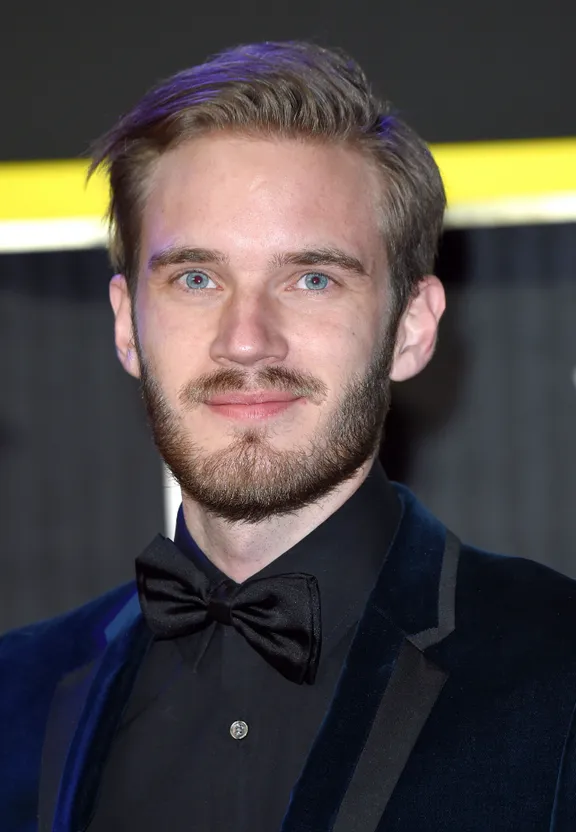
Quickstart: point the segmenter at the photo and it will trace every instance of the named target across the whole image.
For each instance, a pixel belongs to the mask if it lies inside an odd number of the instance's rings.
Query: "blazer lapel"
[[[38,832],[75,832],[86,827],[95,797],[105,756],[142,659],[151,641],[151,635],[139,613],[137,596],[133,595],[106,629],[104,635],[107,643],[99,656],[93,661],[65,676],[57,687],[52,702],[45,735],[39,791],[39,819]]]
[[[389,551],[380,576],[360,622],[333,700],[293,794],[281,832],[375,832],[420,733],[448,677],[448,672],[425,655],[425,651],[448,636],[454,630],[454,598],[460,545],[458,539],[424,511],[406,489],[399,488],[405,510],[396,537]]]
[[[94,678],[99,662],[95,660],[64,677],[56,689],[50,708],[43,747],[39,789],[39,819],[38,828],[39,832],[53,832],[55,811],[62,774],[71,740],[74,735],[87,695]]]
[[[447,673],[430,661],[406,639],[401,646],[391,675],[350,782],[338,811],[332,832],[374,832],[377,828],[387,805],[421,731],[446,681]]]

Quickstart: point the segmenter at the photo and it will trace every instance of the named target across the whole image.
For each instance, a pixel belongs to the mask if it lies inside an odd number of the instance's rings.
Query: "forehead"
[[[227,251],[232,256],[268,256],[280,250],[306,246],[346,246],[370,261],[383,255],[384,245],[380,228],[380,211],[383,183],[375,165],[349,146],[290,139],[266,139],[226,134],[211,134],[187,142],[163,155],[158,161],[151,175],[142,223],[142,256],[147,257],[157,249],[176,244],[195,244]]]

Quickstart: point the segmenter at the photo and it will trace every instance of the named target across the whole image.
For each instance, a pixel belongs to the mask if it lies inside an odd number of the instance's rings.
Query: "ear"
[[[439,279],[434,276],[425,276],[418,285],[416,295],[412,297],[401,319],[398,330],[394,355],[390,377],[392,381],[404,381],[416,375],[428,364],[433,355],[437,339],[438,325],[446,305],[444,289]]]
[[[115,319],[115,341],[118,359],[126,371],[136,378],[140,378],[140,367],[137,353],[135,347],[135,342],[132,321],[132,302],[125,276],[117,274],[113,277],[109,286],[109,296]]]

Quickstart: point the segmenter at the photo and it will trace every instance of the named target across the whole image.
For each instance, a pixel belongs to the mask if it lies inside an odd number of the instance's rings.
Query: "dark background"
[[[431,142],[576,135],[575,72],[576,3],[448,2],[437,4],[422,1],[381,5],[379,14],[271,15],[198,15],[192,5],[138,6],[131,12],[100,3],[92,8],[3,4],[0,34],[0,160],[75,157],[154,81],[225,46],[249,40],[302,37],[347,48],[413,125]],[[446,233],[437,270],[447,286],[449,303],[435,360],[419,378],[395,387],[383,458],[390,476],[408,483],[433,511],[467,541],[486,548],[534,558],[576,577],[576,324],[576,226],[569,224],[456,230]],[[0,553],[0,630],[63,611],[131,577],[133,558],[164,525],[161,467],[145,426],[136,383],[122,372],[115,356],[107,287],[110,271],[104,250],[0,255]]]
[[[202,4],[188,2],[144,3],[32,3],[4,2],[0,14],[0,62],[2,126],[0,133],[0,160],[76,157],[151,85],[162,77],[200,61],[213,52],[238,43],[266,39],[308,38],[325,45],[342,46],[361,62],[380,93],[388,97],[429,142],[438,142],[576,135],[574,89],[576,78],[576,2],[572,0],[498,0],[443,0],[439,3],[422,0],[383,1],[369,15],[359,3],[338,12],[332,3],[314,14],[288,14],[288,4],[242,4],[239,15],[219,6],[217,14],[205,15]]]

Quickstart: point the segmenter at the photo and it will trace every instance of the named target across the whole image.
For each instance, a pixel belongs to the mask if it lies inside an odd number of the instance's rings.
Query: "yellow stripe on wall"
[[[444,178],[450,206],[490,201],[497,199],[513,199],[571,192],[576,194],[576,138],[488,142],[432,146],[432,151]]]
[[[0,221],[6,220],[57,219],[75,217],[102,217],[106,211],[108,188],[104,175],[94,176],[86,186],[86,177],[88,165],[85,160],[63,160],[61,161],[42,161],[7,163],[0,163]]]
[[[550,219],[576,219],[576,137],[539,140],[507,141],[434,145],[432,150],[444,177],[449,201],[447,225],[471,225],[519,219],[525,216],[529,222]],[[99,222],[106,210],[108,189],[105,177],[99,173],[86,185],[87,162],[83,160],[65,160],[6,163],[0,163],[0,223],[17,223],[20,228],[23,221],[90,219]]]

